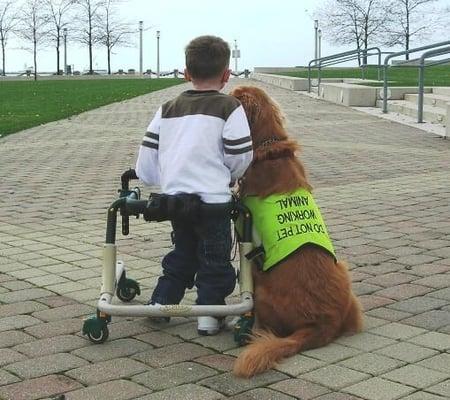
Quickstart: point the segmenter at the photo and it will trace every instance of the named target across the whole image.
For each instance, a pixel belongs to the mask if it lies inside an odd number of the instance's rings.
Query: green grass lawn
[[[52,80],[30,81],[0,81],[0,136],[3,137],[12,133],[38,125],[64,118],[111,103],[120,101],[140,95],[172,86],[184,82],[182,79],[90,79],[83,80]]]
[[[390,86],[417,86],[419,71],[417,67],[407,67],[395,66],[388,69],[388,80]],[[431,66],[425,68],[425,86],[450,86],[450,66]],[[321,78],[362,78],[361,68],[347,68],[345,67],[337,68],[330,67],[321,69]],[[372,66],[366,67],[365,78],[377,80],[377,68]],[[303,71],[287,73],[282,74],[284,75],[307,78],[308,74],[307,68]],[[312,69],[311,77],[317,78],[317,69]],[[382,85],[382,80],[381,83],[366,83],[375,86]],[[381,72],[381,79],[383,79],[383,72]]]

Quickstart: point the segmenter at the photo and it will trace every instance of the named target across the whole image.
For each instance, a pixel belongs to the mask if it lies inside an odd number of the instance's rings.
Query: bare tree
[[[51,22],[52,28],[49,33],[49,39],[54,46],[56,50],[56,72],[59,76],[60,72],[60,49],[63,29],[67,27],[69,23],[67,16],[68,12],[70,8],[75,2],[74,0],[45,0],[45,4],[47,9],[49,19]]]
[[[356,9],[360,17],[360,21],[362,32],[362,46],[366,51],[369,46],[369,41],[372,40],[377,45],[380,41],[380,35],[384,30],[389,17],[392,12],[392,2],[389,0],[349,0],[346,2]],[[362,63],[367,64],[367,56],[365,52]]]
[[[407,52],[410,48],[411,40],[422,41],[431,35],[433,30],[439,26],[440,20],[446,9],[438,11],[430,6],[438,0],[397,0],[386,32],[386,45],[390,46],[401,45]],[[409,54],[406,54],[404,59],[409,60]]]
[[[100,38],[97,25],[99,12],[105,0],[75,0],[76,4],[80,7],[80,13],[77,19],[78,25],[78,30],[77,39],[79,42],[88,46],[89,56],[89,74],[93,74],[93,48],[96,43],[98,43]]]
[[[2,71],[1,73],[4,77],[6,74],[6,48],[8,40],[9,34],[12,32],[18,21],[16,11],[13,7],[14,1],[10,0],[5,2],[0,3],[0,40],[2,51]]]
[[[329,0],[324,6],[316,11],[315,16],[320,22],[323,27],[322,31],[325,39],[330,41],[332,43],[340,45],[355,45],[356,49],[360,51],[361,45],[361,32],[358,14],[354,8],[344,7],[339,0]],[[359,65],[361,61],[358,59]]]
[[[34,79],[37,80],[37,52],[39,47],[44,44],[49,32],[48,26],[49,22],[48,16],[45,13],[40,0],[26,0],[22,7],[20,20],[17,32],[18,36],[27,43],[31,43],[31,47],[25,47],[25,49],[30,51],[33,53]]]
[[[118,1],[112,0],[105,0],[98,16],[99,20],[98,24],[99,30],[99,42],[107,48],[107,64],[108,74],[111,74],[111,58],[112,50],[116,45],[128,46],[130,42],[129,41],[130,34],[136,32],[136,29],[132,29],[131,24],[121,21],[114,7]]]
[[[367,50],[370,46],[381,42],[379,35],[385,28],[385,26],[392,9],[392,0],[330,0],[316,13],[324,27],[325,37],[337,44],[344,45],[353,43],[358,50]],[[363,63],[367,65],[367,55],[363,51]]]

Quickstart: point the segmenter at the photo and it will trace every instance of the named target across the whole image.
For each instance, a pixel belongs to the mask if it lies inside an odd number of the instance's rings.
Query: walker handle
[[[138,179],[136,172],[134,169],[129,169],[123,173],[121,177],[122,190],[124,191],[128,191],[129,189],[129,181],[133,179]]]
[[[130,205],[134,203],[141,205],[141,209],[143,203],[145,207],[146,202],[140,201],[140,191],[138,187],[135,187],[133,190],[124,192],[122,189],[122,196],[127,198],[125,202],[120,208],[120,212],[122,217],[122,234],[125,236],[129,234],[129,215],[134,215],[138,218],[141,211],[135,211],[130,214]]]

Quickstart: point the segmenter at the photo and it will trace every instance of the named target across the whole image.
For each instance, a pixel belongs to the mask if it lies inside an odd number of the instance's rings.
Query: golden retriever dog
[[[318,245],[306,243],[299,247],[267,271],[263,272],[253,263],[255,314],[258,327],[248,345],[239,356],[234,365],[234,374],[243,377],[250,377],[273,367],[278,361],[304,350],[324,346],[340,336],[358,332],[362,330],[363,318],[361,307],[351,288],[351,282],[346,264],[337,260],[329,251]],[[302,188],[310,192],[312,188],[307,179],[303,165],[296,155],[300,148],[295,140],[289,137],[284,125],[284,118],[278,105],[260,88],[249,86],[241,86],[232,90],[231,94],[240,100],[246,112],[250,126],[254,152],[253,161],[240,182],[239,193],[242,200],[251,195],[261,199],[276,194],[288,194]],[[254,222],[261,216],[253,215]]]

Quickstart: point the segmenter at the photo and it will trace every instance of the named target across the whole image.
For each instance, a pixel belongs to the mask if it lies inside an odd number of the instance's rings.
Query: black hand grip
[[[129,215],[134,215],[139,216],[139,210],[131,210],[129,204],[132,203],[143,203],[139,201],[140,197],[140,191],[138,187],[135,187],[133,190],[124,192],[122,191],[122,197],[126,197],[126,202],[120,206],[120,211],[122,218],[122,234],[125,236],[129,234]],[[128,180],[127,183],[128,186]]]
[[[129,234],[129,216],[127,215],[123,215],[122,218],[122,234],[125,236]]]
[[[122,174],[121,178],[122,190],[127,191],[129,190],[129,181],[133,179],[138,179],[136,172],[134,169],[129,169]]]

